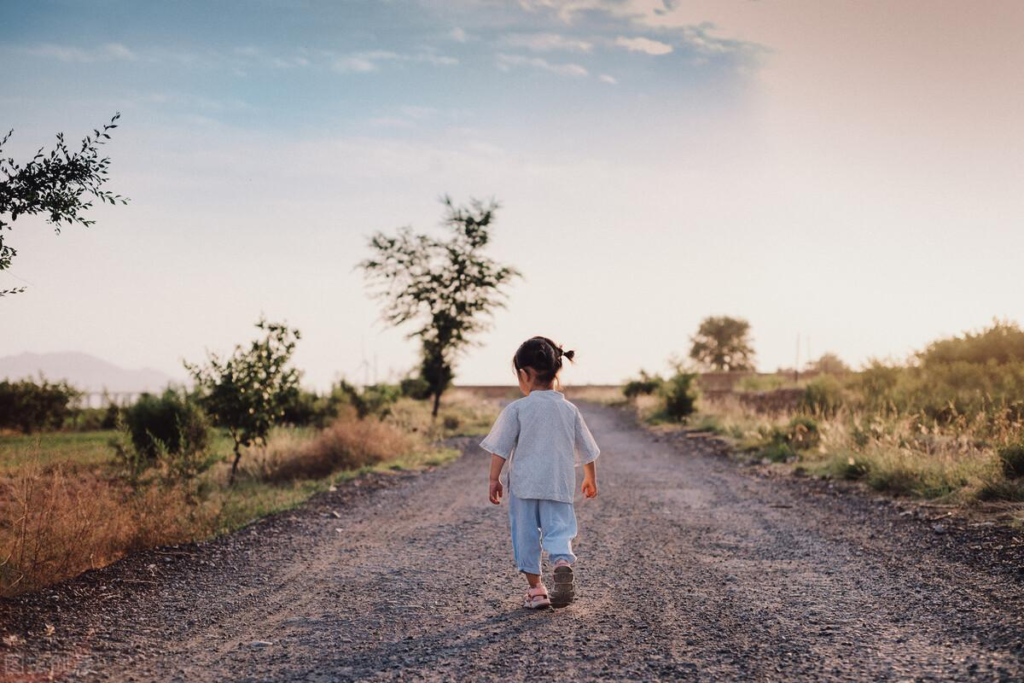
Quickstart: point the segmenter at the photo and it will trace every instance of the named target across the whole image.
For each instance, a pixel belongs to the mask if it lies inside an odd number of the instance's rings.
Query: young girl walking
[[[578,532],[573,505],[577,453],[585,471],[581,492],[587,498],[595,497],[598,491],[595,462],[600,452],[578,409],[555,388],[564,358],[573,361],[574,351],[566,351],[546,337],[533,337],[522,344],[515,353],[513,364],[523,396],[504,408],[481,447],[491,453],[489,498],[491,503],[499,505],[504,491],[499,477],[506,461],[510,461],[508,480],[509,510],[514,558],[520,572],[524,573],[529,585],[523,606],[532,609],[566,606],[574,600],[574,589],[572,541]],[[543,584],[541,562],[542,548],[554,564],[553,574],[554,586],[550,594]]]

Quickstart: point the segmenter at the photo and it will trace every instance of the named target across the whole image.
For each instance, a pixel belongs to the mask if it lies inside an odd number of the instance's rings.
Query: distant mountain
[[[74,352],[37,354],[29,352],[0,358],[0,379],[39,378],[40,373],[49,381],[65,380],[77,388],[89,392],[109,391],[114,392],[151,392],[160,391],[176,379],[160,371],[151,369],[127,370],[89,354]]]

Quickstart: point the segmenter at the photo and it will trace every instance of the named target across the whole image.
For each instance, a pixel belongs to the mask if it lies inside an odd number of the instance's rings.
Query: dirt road
[[[658,442],[611,408],[583,407],[603,453],[599,462],[600,496],[578,504],[578,603],[563,610],[535,613],[517,607],[524,587],[511,562],[506,513],[486,502],[487,455],[472,447],[457,463],[421,476],[397,476],[383,488],[345,487],[296,512],[255,525],[241,534],[181,553],[148,554],[23,602],[8,603],[8,619],[50,622],[55,634],[8,650],[38,667],[50,652],[75,653],[73,676],[141,680],[492,680],[496,678],[759,680],[1024,680],[1024,583],[942,552],[929,531],[867,501],[837,504],[817,500],[795,487],[745,475],[723,460],[694,452],[695,447]]]

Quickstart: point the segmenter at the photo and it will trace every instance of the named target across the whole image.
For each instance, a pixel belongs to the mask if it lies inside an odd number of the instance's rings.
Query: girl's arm
[[[596,496],[598,492],[598,488],[596,476],[596,463],[593,461],[584,464],[584,479],[581,488],[581,493],[587,498],[592,498]]]
[[[490,475],[489,496],[490,502],[496,505],[500,503],[503,492],[503,488],[500,479],[500,474],[505,463],[505,459],[497,455],[492,454],[490,470]]]

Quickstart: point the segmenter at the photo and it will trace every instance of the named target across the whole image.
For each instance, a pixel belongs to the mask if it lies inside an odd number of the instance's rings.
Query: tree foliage
[[[452,235],[447,239],[439,239],[404,228],[391,235],[378,232],[369,240],[373,255],[359,264],[370,284],[374,296],[383,302],[383,319],[393,326],[416,325],[409,337],[420,339],[421,347],[420,373],[434,399],[433,414],[437,414],[441,395],[453,380],[455,358],[472,340],[473,335],[487,328],[489,315],[505,303],[504,287],[520,274],[516,269],[500,264],[483,253],[491,238],[498,203],[471,200],[468,206],[456,206],[448,196],[442,199],[445,209],[444,224]]]
[[[727,316],[711,316],[703,320],[696,335],[691,338],[692,345],[689,357],[705,367],[720,371],[738,371],[753,370],[754,352],[750,336],[750,325],[746,320]]]
[[[65,382],[50,382],[42,378],[37,382],[26,379],[18,381],[0,380],[0,429],[15,429],[27,434],[37,431],[60,429],[73,411],[72,404],[81,396],[80,392]]]
[[[809,364],[809,369],[824,374],[836,375],[849,373],[851,369],[836,353],[826,352],[815,361]]]
[[[227,428],[234,441],[234,456],[230,481],[234,482],[243,447],[265,444],[271,427],[283,418],[286,408],[298,392],[299,372],[288,365],[300,336],[300,332],[283,324],[269,323],[262,317],[255,326],[265,334],[250,344],[248,348],[238,345],[228,359],[222,359],[215,354],[209,354],[206,367],[185,363],[185,367],[193,377],[200,392],[200,401],[218,424]]]
[[[111,204],[127,204],[127,199],[102,188],[108,179],[109,158],[100,156],[100,146],[110,139],[109,131],[117,128],[118,113],[104,126],[83,139],[77,151],[72,151],[64,140],[63,133],[58,133],[56,145],[47,153],[41,147],[29,162],[21,164],[2,153],[13,133],[12,129],[0,141],[0,271],[9,269],[18,251],[5,242],[5,231],[11,231],[13,223],[21,216],[43,214],[59,235],[62,225],[78,224],[87,227],[95,223],[83,214],[93,206],[93,200]],[[0,297],[21,292],[24,287],[0,290]]]
[[[978,332],[968,332],[963,335],[939,340],[934,342],[917,355],[924,366],[931,366],[959,363],[1004,365],[1014,363],[1024,362],[1024,331],[1016,322],[995,320],[992,325]]]

